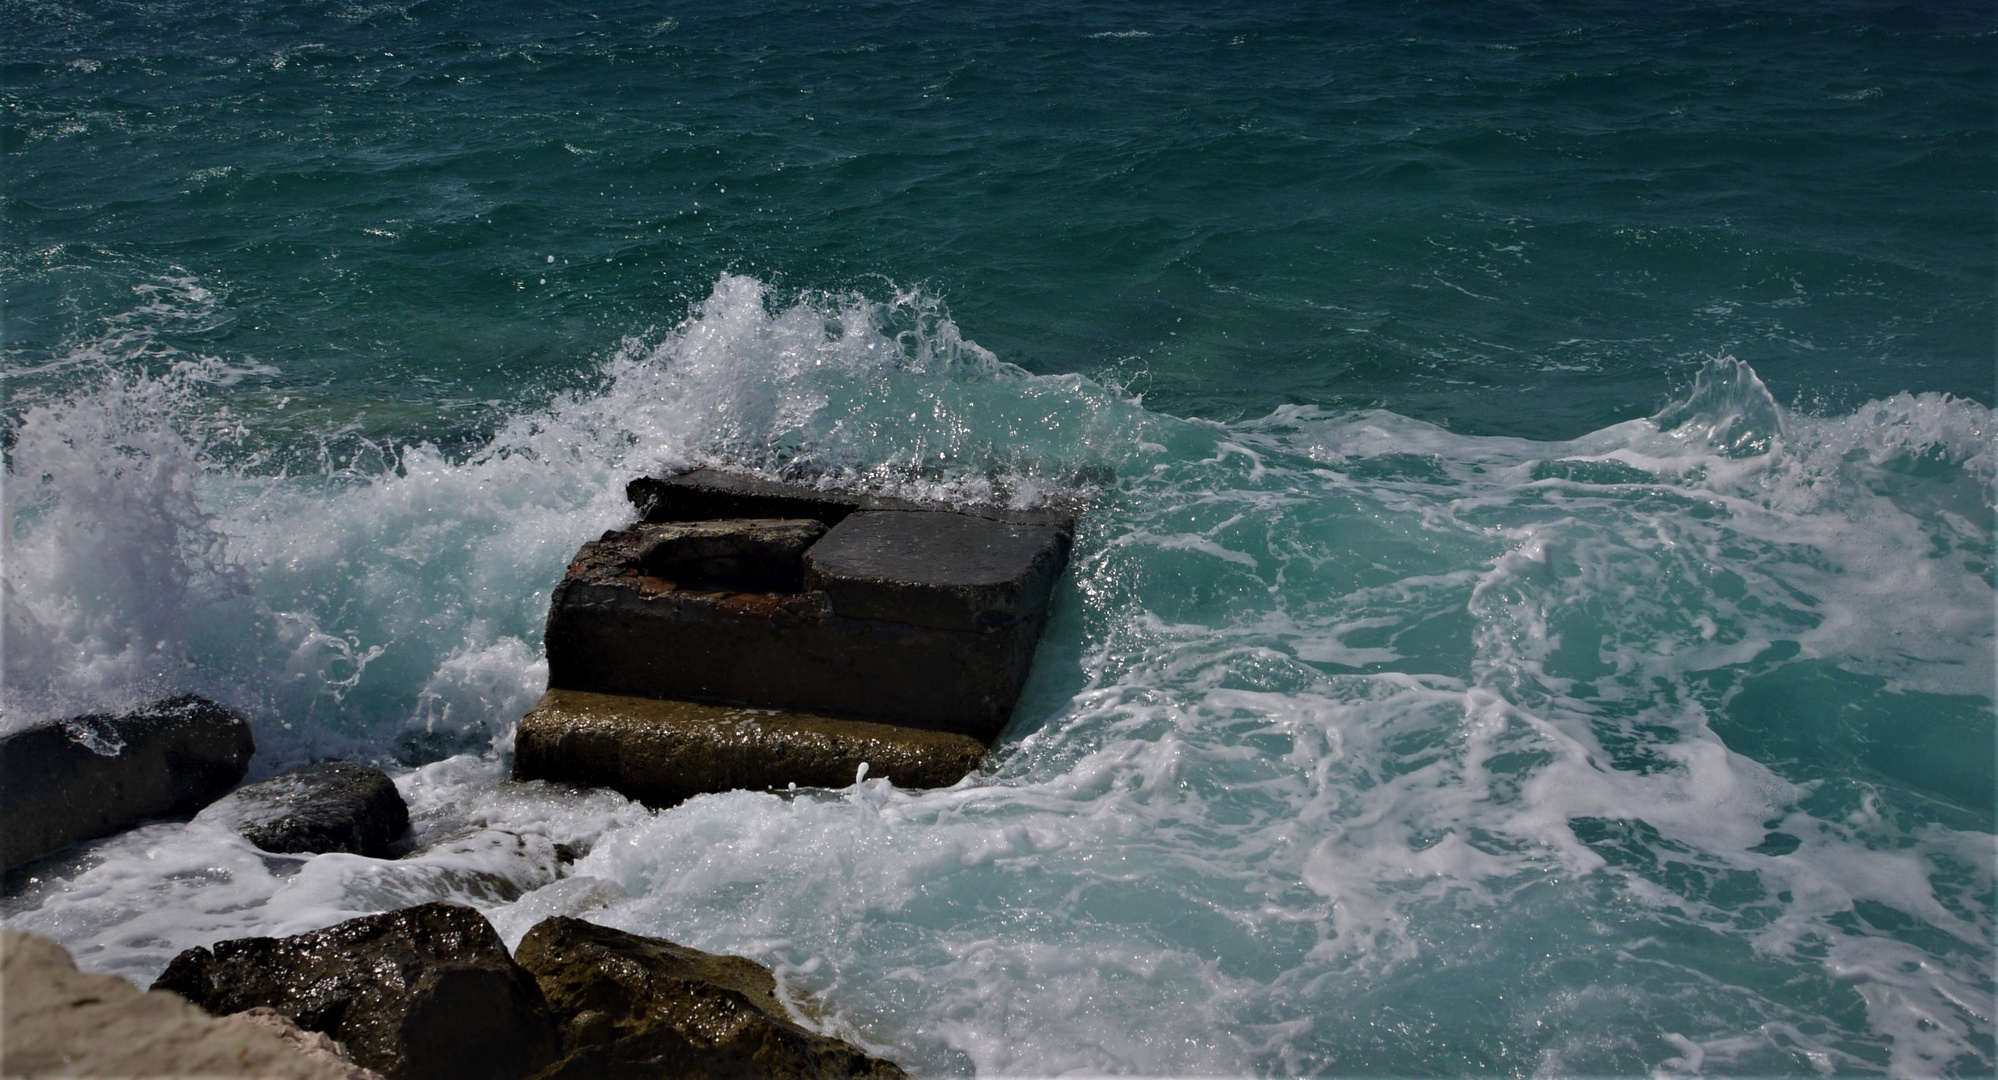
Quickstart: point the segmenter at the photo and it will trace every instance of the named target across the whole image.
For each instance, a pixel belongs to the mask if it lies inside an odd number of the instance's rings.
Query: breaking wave
[[[197,356],[124,363],[144,335],[99,343],[98,374],[13,405],[8,420],[5,716],[9,726],[178,690],[205,693],[253,717],[261,772],[332,753],[396,763],[425,853],[399,862],[340,855],[270,858],[203,824],[161,824],[95,845],[7,900],[9,923],[63,940],[87,966],[149,977],[179,948],[240,934],[295,932],[365,911],[445,897],[481,906],[512,941],[540,916],[564,912],[760,959],[841,1008],[826,1025],[932,1073],[1569,1072],[1988,1072],[1993,1066],[1993,433],[1990,409],[1936,394],[1901,394],[1836,417],[1785,411],[1744,362],[1718,358],[1664,411],[1561,443],[1462,435],[1387,412],[1290,407],[1238,424],[1171,418],[1080,376],[1029,376],[974,345],[927,296],[777,298],[758,280],[728,275],[680,326],[614,348],[595,387],[512,417],[476,452],[403,444],[291,471],[243,449],[259,418],[229,411],[232,370]],[[857,484],[936,498],[1092,502],[1027,695],[987,771],[943,792],[903,791],[884,778],[791,798],[737,791],[654,813],[612,795],[500,784],[509,728],[546,684],[538,637],[549,591],[580,542],[629,518],[621,487],[630,474],[711,461],[803,482]]]

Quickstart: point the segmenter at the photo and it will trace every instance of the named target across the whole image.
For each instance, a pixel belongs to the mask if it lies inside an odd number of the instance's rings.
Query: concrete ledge
[[[853,492],[826,491],[702,467],[676,476],[636,478],[627,484],[627,496],[646,522],[672,522],[730,518],[812,518],[832,527],[857,510],[941,511],[1018,524],[1055,527],[1072,537],[1076,523],[1076,513],[1060,509],[1023,510],[990,506],[934,505],[892,497]]]
[[[833,613],[850,618],[891,621],[948,630],[983,631],[999,629],[1040,616],[1066,558],[1070,538],[1055,528],[993,521],[951,513],[862,511],[852,514],[804,553],[804,588],[826,593]]]
[[[886,777],[903,788],[950,786],[980,766],[985,746],[968,736],[797,713],[766,713],[737,708],[558,689],[549,691],[521,722],[516,735],[514,777],[607,786],[654,806],[670,805],[697,794],[738,789],[782,789],[793,783],[811,787],[843,787],[853,782],[860,763],[868,763],[870,777]]]

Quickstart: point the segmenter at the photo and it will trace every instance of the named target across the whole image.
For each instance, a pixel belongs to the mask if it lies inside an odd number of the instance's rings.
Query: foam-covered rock
[[[196,817],[235,830],[260,848],[277,853],[347,852],[375,857],[387,855],[389,846],[408,829],[407,805],[386,773],[376,767],[350,762],[325,762],[308,765],[238,789],[207,807]]]

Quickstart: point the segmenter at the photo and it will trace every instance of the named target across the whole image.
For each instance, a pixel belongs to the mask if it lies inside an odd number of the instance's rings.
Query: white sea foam
[[[117,375],[21,412],[8,474],[8,722],[175,689],[203,690],[253,714],[267,768],[325,752],[435,760],[399,770],[421,853],[399,860],[265,856],[208,823],[157,825],[85,848],[7,900],[8,921],[70,943],[86,966],[147,978],[179,948],[240,934],[289,932],[421,899],[452,898],[485,909],[510,942],[547,914],[572,914],[770,962],[788,993],[820,996],[819,1023],[931,1072],[1190,1074],[1515,1071],[1637,1073],[1990,1070],[1993,1059],[1991,759],[1993,453],[1990,410],[1934,395],[1901,395],[1835,418],[1782,411],[1747,366],[1718,360],[1673,409],[1561,443],[1461,436],[1393,414],[1292,407],[1234,426],[1161,417],[1083,379],[1028,377],[972,345],[923,297],[773,299],[757,281],[728,276],[684,325],[615,350],[599,389],[515,418],[478,454],[395,447],[392,468],[277,480],[230,458],[208,384],[187,375]],[[537,634],[549,587],[578,542],[628,516],[619,488],[631,472],[712,460],[806,481],[871,484],[931,496],[1035,500],[1109,481],[1084,525],[1025,704],[987,771],[950,789],[917,793],[873,774],[838,792],[713,794],[658,813],[612,795],[502,783],[507,731],[545,681]]]

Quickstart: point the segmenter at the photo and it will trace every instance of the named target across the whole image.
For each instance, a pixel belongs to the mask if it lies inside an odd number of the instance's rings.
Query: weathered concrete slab
[[[742,957],[713,954],[563,916],[538,923],[522,940],[515,959],[535,976],[555,1016],[563,1025],[566,1058],[539,1075],[538,1080],[642,1080],[739,1077],[763,1080],[905,1080],[903,1070],[846,1042],[809,1031],[793,1021],[777,998],[771,971]]]
[[[741,518],[813,518],[830,526],[861,510],[945,511],[982,518],[1058,528],[1072,535],[1077,515],[1059,508],[1025,510],[991,506],[944,506],[857,492],[827,491],[707,468],[673,476],[637,478],[627,485],[627,495],[646,522],[659,522]]]
[[[797,713],[768,713],[728,707],[556,689],[549,691],[521,722],[516,732],[514,778],[542,779],[609,787],[654,806],[672,805],[696,794],[741,789],[781,789],[794,783],[802,787],[841,787],[853,782],[860,764],[867,763],[870,777],[886,777],[902,788],[950,786],[980,766],[985,747],[978,740],[962,735]]]
[[[754,518],[637,525],[641,537],[636,550],[640,573],[674,583],[678,588],[705,588],[741,592],[801,592],[804,552],[826,534],[827,526],[814,518]]]
[[[354,919],[320,931],[284,938],[242,938],[180,953],[152,987],[172,991],[219,1015],[265,1006],[342,1043],[357,1062],[392,1080],[516,1080],[544,1067],[559,1057],[559,1035],[534,978],[513,962],[498,935],[478,912],[458,905],[435,903]]]
[[[237,831],[260,848],[276,853],[345,852],[381,858],[408,827],[407,807],[391,779],[378,768],[353,762],[326,762],[308,765],[238,789],[207,807],[196,817]]]
[[[852,618],[836,612],[824,593],[751,593],[691,588],[645,573],[644,550],[657,525],[639,525],[586,544],[553,595],[545,639],[552,687],[632,696],[785,709],[960,733],[988,742],[1006,725],[1031,663],[1043,619],[1039,611],[994,629],[958,630],[887,619]]]
[[[177,995],[165,992],[143,993],[120,976],[78,972],[68,952],[52,941],[14,930],[0,929],[0,1067],[7,1076],[179,1077],[239,1077],[263,1080],[383,1080],[376,1074],[351,1064],[338,1044],[299,1038],[297,1030],[252,1015],[211,1016]]]
[[[241,718],[202,697],[186,696],[154,702],[123,716],[93,715],[31,728],[0,739],[0,866],[9,867],[80,842],[109,835],[149,818],[188,815],[230,790],[245,774],[255,749],[251,731]]]
[[[835,614],[852,618],[891,621],[950,630],[988,631],[1038,617],[1066,560],[1069,537],[1056,528],[995,521],[951,513],[861,511],[848,516],[805,555],[804,587],[825,593]]]

